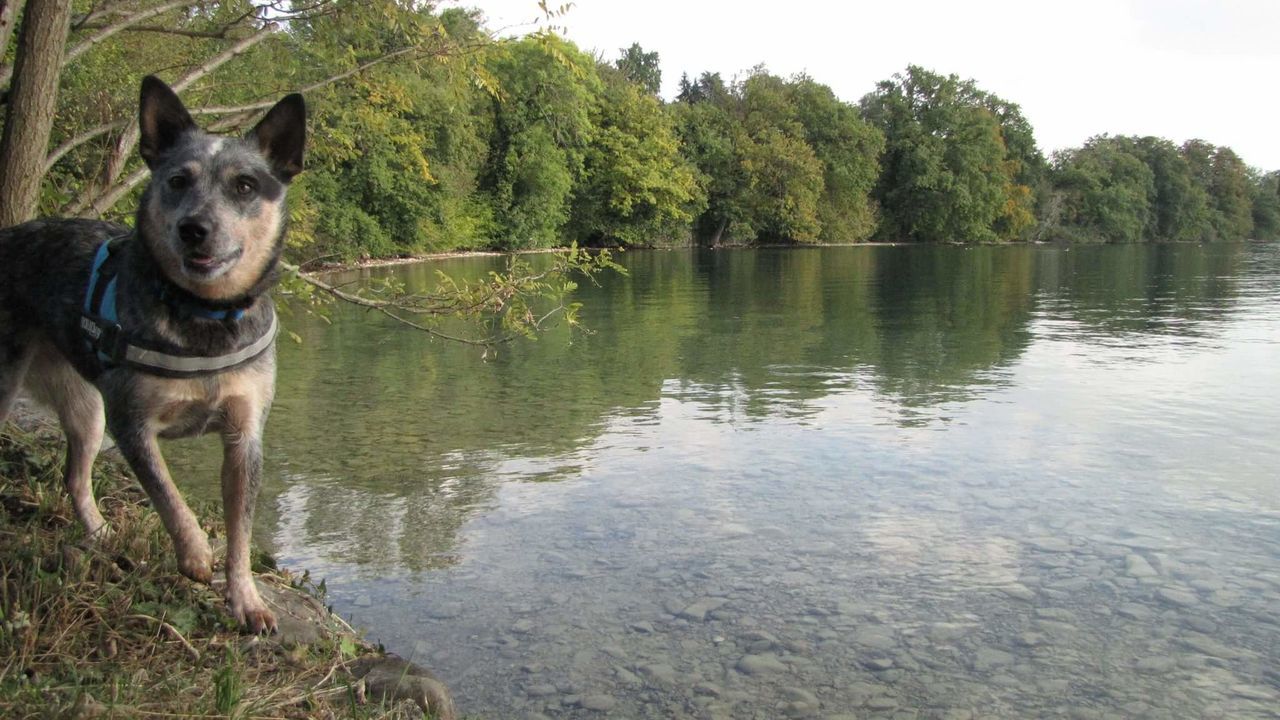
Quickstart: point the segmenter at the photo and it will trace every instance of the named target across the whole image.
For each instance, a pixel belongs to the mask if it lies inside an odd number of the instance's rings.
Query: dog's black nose
[[[203,242],[209,233],[209,229],[203,221],[193,218],[188,218],[180,223],[178,229],[181,240],[186,244],[190,246],[196,246]]]

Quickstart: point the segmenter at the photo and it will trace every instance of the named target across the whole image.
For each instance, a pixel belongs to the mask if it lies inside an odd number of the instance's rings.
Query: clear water
[[[464,714],[480,718],[779,718],[1280,717],[1280,247],[1171,245],[1055,248],[882,247],[624,254],[631,273],[579,291],[591,335],[553,334],[503,349],[493,361],[346,308],[331,326],[300,314],[288,319],[304,344],[286,344],[268,442],[269,472],[256,532],[285,564],[327,579],[332,604],[388,647],[433,669],[450,685]],[[191,492],[216,488],[214,452],[175,461]],[[426,286],[433,266],[378,270]],[[451,273],[480,272],[493,259],[446,262]]]

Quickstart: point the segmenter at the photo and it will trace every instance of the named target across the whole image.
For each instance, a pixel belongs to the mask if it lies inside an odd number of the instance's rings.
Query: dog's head
[[[287,184],[302,170],[305,139],[305,105],[300,94],[286,95],[244,138],[216,136],[199,129],[175,93],[159,79],[149,76],[142,81],[140,103],[140,152],[153,174],[139,209],[137,223],[141,238],[167,278],[190,293],[210,301],[234,301],[262,291],[282,251],[287,212],[284,201]]]

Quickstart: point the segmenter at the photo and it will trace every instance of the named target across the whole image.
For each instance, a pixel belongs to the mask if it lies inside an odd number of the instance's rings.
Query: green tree
[[[661,88],[661,72],[659,56],[658,52],[645,52],[638,43],[634,43],[629,47],[620,51],[622,55],[615,62],[615,66],[628,80],[642,88],[645,92],[651,95],[657,95]]]
[[[861,107],[865,118],[884,133],[886,140],[881,176],[874,195],[883,214],[879,234],[882,238],[933,241],[979,241],[1012,239],[1030,227],[1033,199],[1027,182],[1038,163],[1033,137],[1017,106],[979,90],[972,81],[933,73],[912,65],[906,71],[878,84],[876,91],[862,98]],[[1016,140],[1014,153],[1006,143],[1006,135]]]
[[[879,157],[884,147],[884,136],[880,131],[862,120],[857,107],[839,100],[830,88],[802,75],[794,79],[789,88],[789,97],[808,143],[823,166],[823,194],[818,206],[818,217],[821,227],[819,238],[825,242],[856,242],[869,238],[874,231],[879,216],[871,196],[879,174]]]
[[[747,240],[754,239],[754,231],[750,225],[746,190],[748,182],[739,158],[739,146],[746,141],[744,129],[724,105],[706,100],[680,102],[673,107],[683,154],[697,170],[699,184],[706,199],[706,209],[695,221],[694,236],[713,247],[728,237],[740,237]]]
[[[1151,223],[1144,234],[1146,239],[1181,241],[1201,240],[1210,236],[1212,231],[1209,225],[1209,199],[1206,189],[1197,183],[1187,159],[1171,141],[1149,136],[1132,140],[1132,151],[1142,158],[1152,173],[1155,195],[1153,201]]]
[[[592,60],[567,41],[554,36],[518,40],[494,51],[487,65],[502,91],[493,102],[495,119],[486,167],[480,186],[494,206],[495,225],[492,243],[506,249],[549,247],[562,244],[562,231],[568,221],[573,188],[583,179],[586,150],[594,138],[595,130],[591,114],[602,88]]]
[[[1253,185],[1253,223],[1254,227],[1253,238],[1260,240],[1280,240],[1280,170],[1266,174],[1256,173]]]
[[[599,67],[604,85],[593,114],[595,131],[585,153],[583,179],[575,191],[571,235],[583,243],[618,243],[630,245],[687,244],[693,219],[705,205],[705,197],[690,163],[681,155],[672,117],[650,93],[623,73],[608,66]]]
[[[1219,237],[1229,240],[1240,240],[1249,238],[1253,232],[1252,196],[1248,167],[1234,151],[1227,147],[1219,147],[1214,154],[1210,174],[1209,195],[1217,212],[1215,219],[1218,225]]]
[[[1055,186],[1065,197],[1062,220],[1065,225],[1079,230],[1078,239],[1112,242],[1136,242],[1144,239],[1153,221],[1153,201],[1156,196],[1155,175],[1137,152],[1132,139],[1101,136],[1092,139],[1081,148],[1060,152],[1055,155],[1054,164]]]
[[[1251,234],[1253,224],[1251,194],[1249,186],[1249,170],[1240,158],[1229,148],[1215,146],[1200,139],[1193,139],[1184,143],[1181,150],[1198,185],[1207,193],[1209,230],[1206,239],[1223,240],[1238,240],[1246,238]]]

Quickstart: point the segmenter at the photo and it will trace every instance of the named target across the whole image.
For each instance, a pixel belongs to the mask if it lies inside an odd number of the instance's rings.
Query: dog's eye
[[[234,187],[237,194],[243,197],[251,196],[257,189],[256,183],[251,177],[243,176],[236,179]]]
[[[185,190],[189,185],[189,179],[184,175],[174,175],[169,178],[167,182],[170,189],[177,191]]]

